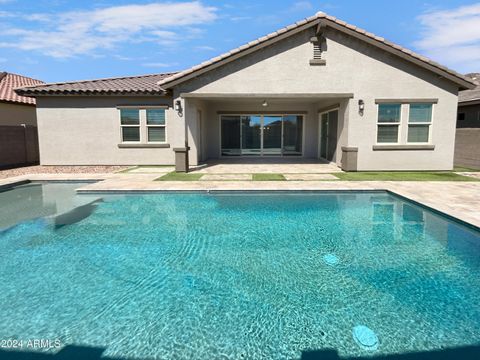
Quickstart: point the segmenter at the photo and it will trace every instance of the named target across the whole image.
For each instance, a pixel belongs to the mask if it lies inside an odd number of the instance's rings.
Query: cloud
[[[418,41],[414,42],[414,46],[427,56],[441,63],[446,64],[459,70],[464,72],[480,70],[480,3],[459,7],[454,9],[430,11],[419,16],[418,19],[422,27],[421,33],[421,37]]]
[[[196,51],[197,50],[208,51],[212,51],[217,50],[214,47],[206,45],[201,45],[199,46],[195,46]]]
[[[6,18],[15,16],[12,14],[14,13],[12,13],[5,11],[0,11],[0,18]]]
[[[233,16],[229,18],[231,19],[229,20],[236,22],[250,20],[253,18],[250,16]]]
[[[142,66],[147,67],[164,68],[171,67],[177,65],[177,63],[168,63],[156,62],[152,62],[150,63],[145,63],[141,64]]]
[[[0,38],[0,47],[7,47],[30,51],[37,51],[45,55],[57,58],[66,58],[85,54],[94,55],[96,50],[111,49],[122,44],[141,41],[157,42],[163,44],[171,44],[182,41],[182,36],[176,34],[175,29],[191,26],[198,26],[217,19],[216,8],[204,5],[198,1],[174,3],[169,2],[140,5],[132,5],[116,6],[86,11],[78,11],[53,14],[31,14],[25,17],[28,24],[23,27],[12,26],[1,33]],[[35,28],[34,23],[40,25]]]
[[[313,4],[309,1],[297,1],[293,3],[294,4],[290,7],[290,11],[308,11],[313,9]]]

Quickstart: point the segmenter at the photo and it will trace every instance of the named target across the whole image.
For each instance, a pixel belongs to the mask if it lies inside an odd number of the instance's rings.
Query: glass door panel
[[[242,122],[241,121],[242,130],[241,128],[242,136],[242,147],[241,154],[249,156],[252,155],[261,155],[261,116],[255,116],[241,116]]]
[[[220,120],[221,144],[221,156],[280,156],[284,155],[289,156],[297,156],[302,155],[303,127],[303,117],[300,115],[222,115]]]
[[[262,154],[268,156],[277,155],[281,155],[282,143],[282,116],[263,116],[263,150]]]
[[[320,157],[324,158],[325,160],[327,157],[327,149],[328,129],[328,115],[329,114],[325,113],[321,115],[320,126],[321,137],[320,140]]]
[[[288,115],[283,117],[283,155],[302,155],[302,147],[303,125],[303,117],[298,115]]]
[[[221,152],[222,156],[237,156],[241,155],[241,133],[240,135],[241,127],[240,116],[221,116]]]

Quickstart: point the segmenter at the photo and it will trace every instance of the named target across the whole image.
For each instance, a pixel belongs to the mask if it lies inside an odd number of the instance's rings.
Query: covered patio
[[[340,172],[342,146],[346,145],[347,110],[349,101],[353,95],[344,93],[306,94],[241,93],[237,94],[191,93],[181,93],[185,113],[185,119],[187,142],[189,150],[189,171],[214,174],[263,173],[301,173],[310,174]]]

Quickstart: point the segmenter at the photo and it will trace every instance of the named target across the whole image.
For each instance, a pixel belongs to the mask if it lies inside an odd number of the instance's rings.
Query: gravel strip
[[[44,166],[39,165],[35,166],[30,166],[4,170],[0,170],[0,179],[17,176],[32,174],[80,174],[89,173],[87,174],[96,173],[111,173],[123,170],[129,168],[129,166]]]

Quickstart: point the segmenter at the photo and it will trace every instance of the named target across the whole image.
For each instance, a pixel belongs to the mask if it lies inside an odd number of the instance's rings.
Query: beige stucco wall
[[[353,94],[353,99],[341,98],[334,100],[340,103],[337,149],[334,160],[341,165],[341,146],[358,147],[358,170],[446,170],[452,168],[453,163],[457,94],[457,86],[449,81],[395,56],[344,34],[331,30],[327,31],[327,51],[323,53],[327,66],[311,66],[309,62],[314,50],[309,40],[315,29],[311,28],[172,88],[174,98],[148,97],[40,97],[37,101],[41,164],[174,164],[173,147],[183,147],[187,135],[192,165],[208,158],[218,157],[220,145],[218,111],[307,111],[303,152],[306,157],[316,157],[318,153],[318,110],[329,102],[328,94]],[[439,99],[434,108],[431,143],[436,146],[434,150],[373,151],[372,147],[376,141],[377,106],[374,99]],[[180,114],[170,108],[167,113],[167,135],[170,148],[119,148],[120,134],[119,105],[172,105],[177,99],[181,101],[183,110]],[[189,92],[199,94],[248,94],[242,99],[228,100],[182,98],[180,94]],[[288,94],[291,98],[304,93],[319,94],[317,99],[303,99],[299,96],[294,102],[269,99],[269,94]],[[366,103],[363,116],[358,113],[358,102],[361,98]],[[401,125],[402,140],[406,138],[406,118]],[[266,109],[260,106],[265,98],[271,105]],[[265,95],[254,99],[247,97],[252,94]]]
[[[4,102],[0,102],[0,125],[9,125],[9,126],[22,124],[36,126],[36,110],[35,106],[31,106]]]
[[[174,98],[180,98],[180,94],[187,92],[209,94],[227,93],[232,94],[264,94],[267,99],[269,93],[282,94],[321,93],[353,93],[354,97],[345,105],[344,110],[348,118],[348,128],[342,131],[341,141],[344,146],[358,147],[358,170],[447,170],[452,168],[453,164],[457,95],[457,85],[426,70],[347,35],[331,30],[327,32],[327,50],[324,54],[327,66],[310,66],[309,61],[312,57],[312,46],[308,39],[315,34],[312,28],[197,77],[174,88]],[[377,106],[374,99],[438,99],[438,103],[434,105],[434,112],[431,143],[436,146],[434,150],[373,151],[372,147],[376,142],[376,134]],[[401,126],[402,144],[406,140],[407,120],[404,115]],[[358,103],[360,99],[364,100],[365,108],[363,116],[358,113]]]
[[[184,124],[173,120],[171,98],[153,97],[41,97],[37,99],[40,161],[44,165],[102,165],[106,164],[119,165],[158,165],[174,163],[174,155],[172,148],[175,144],[174,139],[183,137],[184,131]],[[116,108],[123,105],[166,105],[170,107],[167,111],[167,141],[170,145],[170,148],[118,148],[121,137],[119,110]]]

